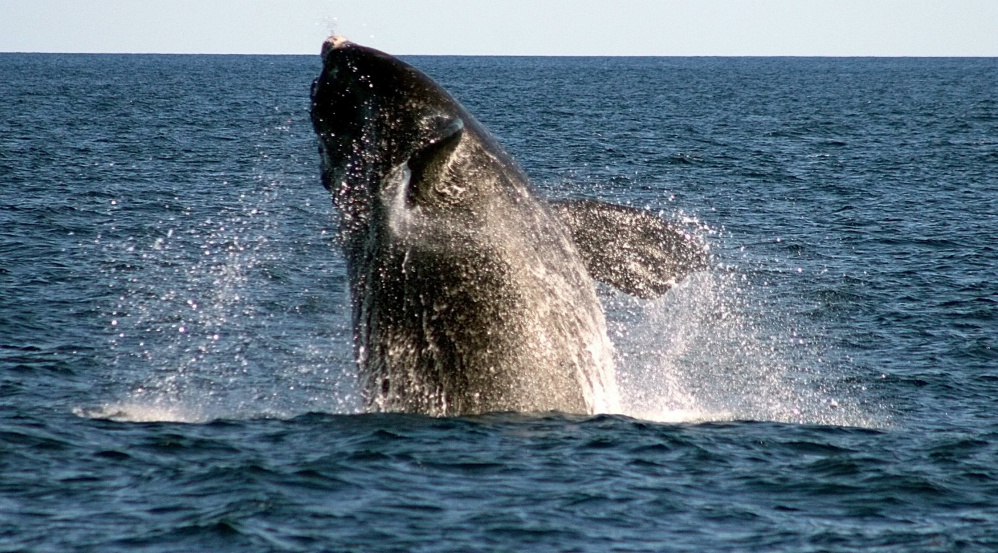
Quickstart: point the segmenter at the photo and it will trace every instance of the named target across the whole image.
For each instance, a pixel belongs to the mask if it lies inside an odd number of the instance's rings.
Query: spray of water
[[[770,291],[751,285],[746,275],[736,270],[722,268],[695,274],[660,299],[646,303],[614,293],[607,300],[611,328],[618,352],[618,371],[624,414],[643,419],[667,422],[694,422],[728,420],[746,420],[870,427],[882,426],[883,421],[860,404],[853,390],[836,387],[837,376],[825,373],[821,344],[798,330],[777,301],[766,300]]]
[[[290,291],[297,289],[286,267],[297,262],[287,252],[294,247],[278,228],[282,211],[278,197],[279,183],[259,180],[259,190],[229,210],[207,218],[188,213],[172,221],[144,246],[130,237],[108,245],[113,255],[112,267],[134,266],[132,271],[107,270],[121,292],[108,314],[116,397],[95,408],[78,409],[80,415],[134,421],[203,421],[221,418],[286,417],[307,412],[355,413],[361,411],[343,291],[313,301],[313,316],[303,312]],[[821,344],[795,329],[781,302],[766,298],[772,291],[752,285],[744,271],[719,267],[692,275],[660,299],[646,302],[603,288],[610,334],[616,348],[620,411],[627,416],[665,422],[691,422],[721,420],[756,420],[858,426],[882,425],[845,390],[832,390],[822,365]],[[307,280],[317,280],[314,268],[304,268]],[[340,310],[336,317],[324,312]]]
[[[342,304],[342,288],[311,291],[295,286],[294,270],[288,268],[290,246],[278,227],[286,211],[278,200],[279,182],[257,179],[255,192],[240,197],[238,203],[210,216],[186,210],[168,220],[144,243],[132,236],[106,241],[105,252],[111,260],[104,276],[118,292],[106,318],[111,333],[111,400],[97,407],[77,409],[82,415],[123,420],[197,422],[221,418],[286,417],[310,411],[355,412],[357,403],[350,372],[342,369],[353,364],[345,328],[338,328],[320,313],[324,303]],[[311,316],[324,321],[299,334],[296,324]],[[300,266],[299,271],[317,271],[315,286],[322,286],[322,271]]]

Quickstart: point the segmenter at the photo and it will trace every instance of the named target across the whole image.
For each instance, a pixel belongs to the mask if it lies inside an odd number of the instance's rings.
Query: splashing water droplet
[[[882,426],[881,422],[858,406],[851,397],[830,397],[820,367],[820,356],[803,341],[780,337],[794,332],[780,312],[761,297],[759,291],[745,286],[737,273],[714,271],[696,273],[657,301],[640,301],[617,294],[608,298],[608,313],[613,327],[617,328],[618,370],[624,415],[664,422],[695,422],[719,420],[754,420],[851,426]]]

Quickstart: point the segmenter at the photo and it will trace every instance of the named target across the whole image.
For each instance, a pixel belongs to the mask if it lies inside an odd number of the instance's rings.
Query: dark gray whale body
[[[593,277],[643,298],[662,294],[682,275],[706,265],[706,251],[702,243],[643,211],[588,200],[548,203],[537,197],[524,173],[499,144],[455,99],[423,73],[387,54],[333,36],[323,45],[323,71],[313,84],[311,115],[320,145],[323,184],[329,189],[340,215],[340,235],[349,275],[356,352],[367,409],[449,415],[502,411],[614,412],[618,407],[612,352]]]

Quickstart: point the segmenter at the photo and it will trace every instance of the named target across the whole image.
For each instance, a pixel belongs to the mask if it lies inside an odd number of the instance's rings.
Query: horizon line
[[[500,54],[494,53],[472,54],[465,53],[457,54],[391,53],[396,57],[477,57],[542,58],[895,58],[903,58],[998,59],[998,55],[978,54]],[[55,55],[153,55],[176,56],[247,56],[320,57],[320,53],[275,53],[231,52],[164,52],[142,51],[127,52],[111,51],[58,51],[2,50],[0,54]]]

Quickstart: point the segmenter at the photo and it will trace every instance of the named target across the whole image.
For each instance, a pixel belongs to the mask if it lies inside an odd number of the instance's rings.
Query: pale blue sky
[[[998,0],[378,0],[0,0],[0,51],[57,52],[245,53],[316,54],[323,39],[334,30],[357,42],[398,54],[630,55],[998,56]]]

